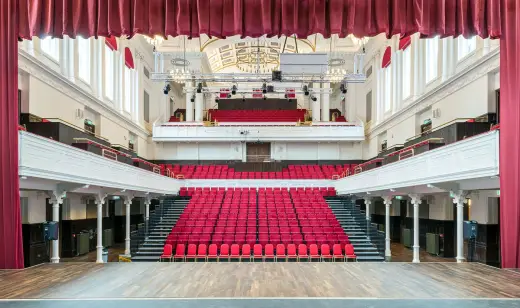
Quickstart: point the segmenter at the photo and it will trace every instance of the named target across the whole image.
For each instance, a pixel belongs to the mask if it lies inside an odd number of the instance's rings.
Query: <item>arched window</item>
[[[439,36],[433,38],[425,40],[426,48],[426,53],[425,57],[426,61],[425,78],[426,85],[427,84],[432,81],[438,77],[438,68],[439,46]]]
[[[47,37],[40,40],[40,47],[43,53],[44,53],[51,58],[56,61],[59,61],[60,57],[60,52],[59,48],[60,44],[59,40],[54,38],[48,37]]]
[[[458,58],[457,56],[458,61],[460,61],[469,55],[474,51],[476,50],[476,36],[473,37],[469,39],[465,39],[464,37],[460,36],[458,37],[457,48],[458,52],[457,53]]]
[[[77,41],[78,43],[77,47],[78,61],[78,77],[87,84],[91,84],[91,43],[90,39],[85,39],[81,37],[77,37]]]

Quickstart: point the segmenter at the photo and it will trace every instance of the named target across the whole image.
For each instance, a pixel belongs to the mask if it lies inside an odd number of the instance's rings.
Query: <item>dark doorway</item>
[[[246,143],[246,146],[247,162],[259,162],[270,161],[271,157],[271,145],[270,143],[258,142],[255,142],[251,143]]]

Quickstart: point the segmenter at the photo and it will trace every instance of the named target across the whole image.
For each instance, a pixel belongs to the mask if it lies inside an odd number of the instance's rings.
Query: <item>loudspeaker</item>
[[[475,239],[477,236],[478,229],[478,225],[477,221],[464,221],[463,229],[463,233],[464,239]]]
[[[48,249],[45,243],[40,243],[38,244],[34,244],[30,246],[29,245],[29,250],[27,254],[24,250],[24,267],[28,267],[36,265],[43,263],[49,262]]]
[[[46,241],[57,240],[59,239],[59,226],[58,222],[52,221],[48,222],[43,223],[44,240]]]

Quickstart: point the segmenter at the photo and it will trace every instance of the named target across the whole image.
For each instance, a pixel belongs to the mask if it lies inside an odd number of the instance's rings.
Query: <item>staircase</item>
[[[385,245],[384,238],[384,234],[381,234],[370,222],[366,220],[365,212],[360,210],[352,200],[340,197],[327,197],[326,200],[333,212],[335,214],[343,229],[349,237],[349,239],[354,248],[358,262],[379,262],[384,261],[384,249]]]
[[[148,228],[141,229],[135,236],[131,237],[131,248],[132,262],[157,262],[162,254],[166,238],[184,210],[190,199],[175,197],[177,198],[172,198],[164,199],[162,204],[150,217]]]

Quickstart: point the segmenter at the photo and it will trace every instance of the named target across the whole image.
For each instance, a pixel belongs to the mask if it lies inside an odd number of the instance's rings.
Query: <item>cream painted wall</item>
[[[40,117],[47,118],[58,118],[79,127],[83,127],[83,119],[75,117],[76,109],[83,111],[85,106],[74,100],[68,96],[57,90],[50,85],[31,75],[28,75],[29,81],[29,112]]]
[[[41,223],[46,221],[46,202],[47,196],[44,192],[32,191],[20,191],[20,197],[28,198],[27,211],[22,211],[27,213],[27,217],[23,218],[24,223],[30,224]]]
[[[155,158],[159,160],[242,160],[243,156],[242,144],[239,142],[218,142],[210,143],[212,142],[196,143],[183,143],[164,142],[160,143],[156,143],[155,150]]]
[[[453,199],[451,198],[449,193],[440,193],[434,195],[430,197],[431,202],[429,208],[429,218],[435,220],[454,220],[453,214],[454,208]]]
[[[271,157],[276,160],[357,160],[362,158],[362,146],[360,142],[348,142],[344,143],[324,142],[273,142],[271,145]]]
[[[481,224],[498,224],[498,197],[495,190],[482,190],[473,192],[468,196],[471,200],[470,215],[470,220],[474,220]]]

